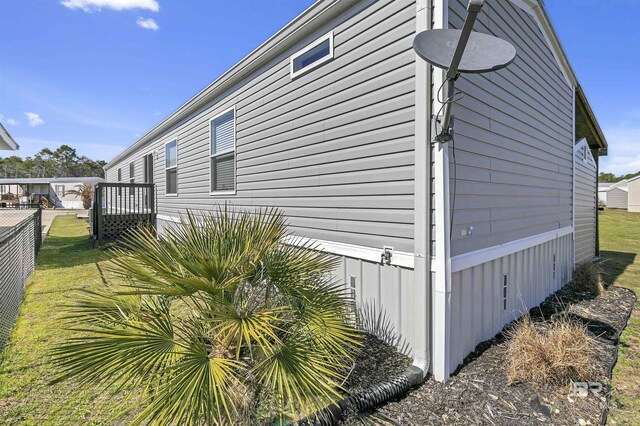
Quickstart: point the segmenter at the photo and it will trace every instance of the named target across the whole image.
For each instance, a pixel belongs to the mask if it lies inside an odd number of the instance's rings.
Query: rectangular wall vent
[[[349,275],[349,285],[351,296],[354,301],[356,300],[356,276],[352,275]]]
[[[507,310],[508,292],[508,275],[504,273],[503,280],[503,310]]]

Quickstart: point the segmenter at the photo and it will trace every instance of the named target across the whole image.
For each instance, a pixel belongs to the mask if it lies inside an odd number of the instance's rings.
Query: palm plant
[[[76,190],[69,190],[65,192],[65,195],[69,194],[70,195],[75,195],[77,199],[77,197],[81,197],[83,204],[83,208],[87,209],[91,208],[91,204],[93,197],[93,186],[89,184],[85,185],[84,184],[80,184],[75,186]]]
[[[335,258],[315,250],[313,245],[299,240],[285,245],[285,239],[290,238],[283,215],[278,210],[238,211],[224,207],[197,217],[191,212],[159,239],[150,231],[142,228],[133,232],[116,254],[112,270],[127,283],[98,293],[88,292],[67,308],[75,329],[80,335],[55,350],[54,356],[63,371],[60,380],[73,376],[82,384],[99,384],[118,387],[123,385],[144,386],[146,398],[132,424],[237,424],[290,419],[307,414],[340,397],[340,387],[361,336],[352,324],[351,300],[343,285],[332,280],[329,273],[337,266]]]

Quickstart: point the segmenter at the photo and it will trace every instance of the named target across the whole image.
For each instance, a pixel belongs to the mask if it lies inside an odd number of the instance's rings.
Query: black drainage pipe
[[[424,376],[423,370],[416,366],[410,366],[402,373],[387,380],[374,385],[367,389],[347,397],[337,402],[326,407],[319,412],[297,422],[297,426],[331,426],[335,425],[344,418],[345,414],[350,410],[354,410],[361,413],[371,410],[396,397],[402,395],[410,389],[422,383]]]

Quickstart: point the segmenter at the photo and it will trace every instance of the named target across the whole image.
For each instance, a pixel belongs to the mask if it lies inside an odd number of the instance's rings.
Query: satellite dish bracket
[[[450,141],[453,137],[453,130],[451,127],[451,98],[455,92],[455,82],[459,76],[458,69],[475,22],[479,13],[484,5],[484,0],[470,0],[467,9],[467,13],[461,34],[456,46],[455,52],[450,65],[446,72],[447,86],[447,93],[442,120],[438,117],[434,118],[437,122],[441,122],[442,126],[442,130],[435,136],[435,141],[444,143]]]

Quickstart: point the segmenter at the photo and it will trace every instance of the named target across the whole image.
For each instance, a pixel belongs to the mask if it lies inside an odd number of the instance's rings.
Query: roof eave
[[[576,88],[576,109],[583,113],[587,125],[591,134],[587,139],[591,148],[598,148],[600,156],[606,156],[607,154],[608,144],[600,126],[590,105],[582,87],[579,84]]]
[[[594,114],[586,96],[572,67],[562,43],[557,34],[543,1],[539,0],[526,0],[537,14],[545,32],[558,55],[558,59],[572,85],[576,88],[576,107],[580,106],[583,108],[592,136],[587,138],[590,148],[599,150],[599,156],[606,156],[608,144]]]
[[[1,123],[0,126],[0,150],[10,150],[15,151],[19,149],[19,146]]]
[[[170,129],[182,120],[197,111],[217,96],[229,88],[238,83],[285,51],[297,42],[329,20],[337,16],[343,11],[356,4],[359,0],[319,0],[312,5],[275,34],[201,91],[127,148],[115,157],[104,166],[105,170],[110,168],[137,149],[153,141],[166,131]]]

